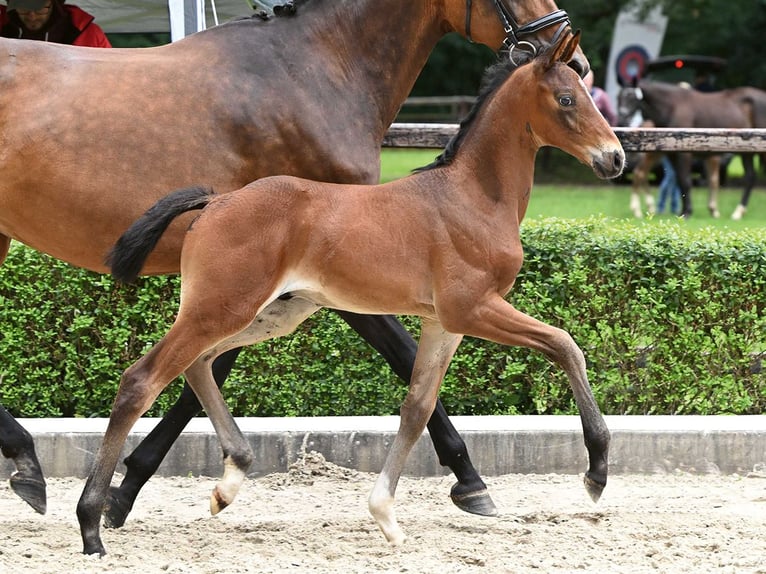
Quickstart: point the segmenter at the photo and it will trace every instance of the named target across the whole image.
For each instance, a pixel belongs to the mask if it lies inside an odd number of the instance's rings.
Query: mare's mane
[[[483,105],[488,101],[497,90],[513,73],[517,68],[530,62],[534,57],[528,52],[523,52],[526,56],[523,60],[518,54],[514,56],[522,61],[515,63],[507,56],[501,56],[500,60],[487,68],[482,78],[478,95],[473,105],[467,114],[460,122],[458,132],[450,139],[442,153],[431,164],[414,169],[413,173],[419,173],[450,164],[454,159],[459,147]]]

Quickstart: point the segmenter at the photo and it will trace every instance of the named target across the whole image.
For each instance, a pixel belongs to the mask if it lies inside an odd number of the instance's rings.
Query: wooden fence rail
[[[613,128],[626,152],[656,151],[732,152],[766,152],[766,129],[717,129],[695,128],[678,129],[670,128]],[[456,124],[393,123],[383,141],[383,147],[436,148],[443,148],[458,129]]]

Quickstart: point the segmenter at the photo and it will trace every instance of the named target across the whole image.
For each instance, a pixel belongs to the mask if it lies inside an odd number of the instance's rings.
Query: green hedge
[[[526,260],[510,298],[516,307],[548,323],[567,329],[585,352],[595,395],[606,414],[667,414],[762,413],[766,404],[766,375],[760,366],[766,349],[766,231],[724,232],[708,229],[693,232],[676,223],[618,223],[595,218],[583,221],[546,219],[525,222],[522,234]],[[17,416],[108,416],[120,372],[163,335],[176,311],[178,278],[143,278],[137,287],[115,286],[109,277],[78,270],[16,244],[0,271],[0,402]],[[331,312],[324,310],[300,327],[295,335],[244,350],[224,392],[236,416],[256,416],[396,414],[405,390],[383,361]],[[441,395],[450,414],[576,413],[566,376],[539,353],[466,338],[453,361]],[[181,383],[175,382],[150,413],[160,415],[176,397]],[[418,321],[407,317],[404,323],[416,334]]]

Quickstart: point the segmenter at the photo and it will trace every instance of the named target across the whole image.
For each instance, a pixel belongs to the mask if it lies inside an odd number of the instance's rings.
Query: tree
[[[573,27],[583,29],[581,44],[593,67],[597,83],[603,84],[616,20],[621,8],[642,5],[646,11],[659,4],[669,19],[661,55],[692,54],[722,57],[728,59],[728,66],[719,78],[719,86],[726,87],[749,85],[766,90],[766,47],[760,38],[766,28],[766,0],[749,0],[745,3],[728,0],[634,0],[558,0],[558,5],[569,13]],[[494,57],[487,48],[469,43],[457,35],[449,35],[438,44],[413,90],[413,95],[438,95],[475,94],[484,68],[492,62]]]

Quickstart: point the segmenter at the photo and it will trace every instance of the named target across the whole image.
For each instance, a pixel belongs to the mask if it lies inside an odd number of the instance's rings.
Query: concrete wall
[[[612,473],[651,473],[681,470],[692,472],[746,473],[766,463],[766,416],[710,416],[704,417],[640,416],[636,417],[606,417],[612,436],[610,463]],[[257,457],[250,474],[256,476],[285,471],[301,452],[315,450],[335,464],[364,471],[379,472],[398,427],[398,417],[320,417],[316,418],[238,418],[238,423],[252,445]],[[484,476],[514,473],[549,473],[580,474],[586,469],[587,462],[579,416],[501,416],[497,417],[454,417],[453,421],[465,439],[473,462]],[[21,424],[32,433],[45,474],[50,477],[86,476],[106,428],[107,419],[20,419]],[[160,468],[160,475],[196,475],[219,476],[222,471],[220,447],[208,419],[199,417],[192,422],[174,446]],[[409,458],[405,474],[419,476],[444,475],[426,433],[420,440]],[[142,419],[134,428],[124,452],[128,453],[156,425],[157,419]],[[0,478],[7,478],[14,469],[10,462],[3,459],[0,463]],[[125,471],[121,464],[117,472]]]

